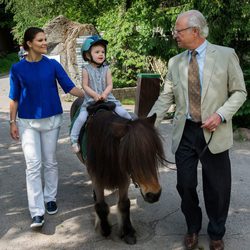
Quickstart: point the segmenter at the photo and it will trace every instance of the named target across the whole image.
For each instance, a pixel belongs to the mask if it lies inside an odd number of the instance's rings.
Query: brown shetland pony
[[[108,236],[111,232],[111,227],[108,221],[109,208],[105,200],[104,193],[104,189],[114,190],[118,188],[119,196],[118,207],[121,218],[121,236],[127,244],[136,244],[135,230],[132,225],[130,219],[130,201],[128,197],[128,190],[130,183],[130,179],[140,187],[141,193],[145,201],[152,203],[158,201],[161,194],[161,188],[158,178],[158,164],[162,164],[164,160],[164,152],[161,140],[154,127],[155,116],[148,118],[133,120],[133,121],[120,117],[112,111],[100,110],[89,117],[86,128],[87,134],[87,152],[86,161],[84,161],[82,156],[79,152],[78,157],[82,162],[86,164],[89,175],[90,176],[95,194],[95,209],[100,221],[100,228],[103,236]],[[83,100],[78,98],[73,104],[71,108],[71,118],[73,116]],[[81,132],[79,140],[81,145],[83,138],[83,133]]]

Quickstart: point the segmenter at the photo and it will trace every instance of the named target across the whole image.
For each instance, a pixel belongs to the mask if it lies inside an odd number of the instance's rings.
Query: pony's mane
[[[133,179],[137,180],[141,183],[149,183],[153,181],[152,177],[156,177],[158,173],[158,165],[163,164],[164,160],[164,150],[163,150],[161,138],[156,130],[153,125],[149,123],[146,119],[138,119],[138,120],[131,122],[129,128],[128,133],[124,137],[121,142],[120,149],[120,162],[122,169],[127,168]]]
[[[110,111],[99,111],[88,120],[87,127],[87,165],[89,173],[93,178],[95,178],[99,185],[109,189],[117,188],[125,183],[130,175],[134,179],[142,181],[142,183],[148,182],[151,176],[157,176],[158,172],[158,164],[164,160],[164,151],[162,146],[161,139],[153,126],[149,122],[144,119],[140,119],[132,121],[120,117]]]
[[[119,147],[120,139],[114,136],[112,128],[112,123],[120,123],[125,124],[129,121],[114,114],[110,111],[99,111],[89,119],[87,126],[87,165],[89,174],[93,177],[98,181],[98,185],[102,186],[108,189],[113,189],[118,187],[126,181],[128,177],[127,172],[121,169],[119,163]]]

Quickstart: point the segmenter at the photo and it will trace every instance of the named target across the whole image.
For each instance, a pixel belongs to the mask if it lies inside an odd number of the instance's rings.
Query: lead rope
[[[210,144],[211,140],[213,136],[213,132],[212,132],[208,141],[208,142],[205,146],[202,151],[199,155],[199,158],[201,158],[207,149],[209,144]],[[130,177],[132,181],[133,185],[134,183],[135,188],[139,188],[138,182],[137,184],[133,179],[131,175],[130,176]],[[174,162],[168,161],[167,159],[163,159],[164,162],[169,163],[175,165],[177,164]],[[176,168],[168,167],[167,165],[163,165],[167,168],[174,171],[178,171],[177,170]]]
[[[204,154],[208,147],[212,139],[214,131],[213,133],[212,131],[209,139],[207,143],[200,154],[199,153],[199,158],[201,158]],[[164,159],[164,162],[169,163],[175,165],[177,164],[174,162],[172,162],[166,159]],[[178,169],[169,167],[166,165],[164,165],[165,167],[171,170],[176,171],[178,171],[176,170]]]

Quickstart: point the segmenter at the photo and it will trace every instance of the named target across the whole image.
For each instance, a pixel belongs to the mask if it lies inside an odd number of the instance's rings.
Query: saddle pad
[[[104,110],[113,111],[115,109],[116,105],[114,102],[108,101],[99,101],[95,102],[92,102],[87,108],[87,112],[88,110],[89,115],[95,114],[98,110]]]

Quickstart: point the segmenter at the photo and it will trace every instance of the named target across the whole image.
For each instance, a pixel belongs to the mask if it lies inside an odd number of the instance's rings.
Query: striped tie
[[[188,85],[189,105],[189,112],[191,116],[194,121],[199,122],[201,121],[201,91],[199,77],[199,71],[198,64],[196,59],[197,51],[193,50],[191,54],[191,59],[189,63],[188,72]]]

